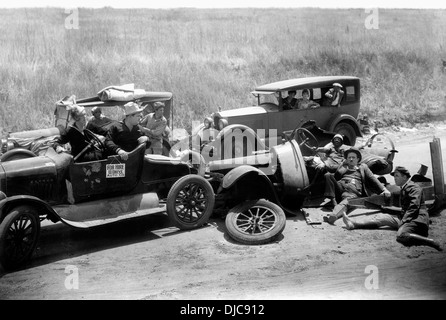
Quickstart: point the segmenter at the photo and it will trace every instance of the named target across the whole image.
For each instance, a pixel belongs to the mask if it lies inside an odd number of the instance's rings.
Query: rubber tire
[[[36,248],[40,233],[40,223],[38,213],[33,207],[25,205],[14,207],[4,219],[0,225],[0,263],[5,270],[12,270],[16,269],[28,261]],[[23,253],[21,257],[14,259],[8,255],[8,243],[7,239],[10,228],[16,221],[22,218],[23,217],[30,222],[31,230],[31,242],[25,253]]]
[[[38,156],[31,151],[26,149],[17,148],[19,149],[13,149],[6,152],[2,155],[0,161],[3,162],[17,160],[30,158]]]
[[[286,216],[283,210],[277,205],[264,199],[258,199],[260,200],[247,201],[236,206],[230,209],[226,217],[225,223],[229,236],[238,242],[250,245],[256,245],[268,243],[274,241],[281,234],[285,227],[286,223]],[[245,216],[248,211],[258,208],[266,209],[269,212],[273,213],[274,219],[274,223],[272,227],[265,232],[258,233],[253,235],[243,231],[238,226],[237,222],[240,222],[239,218],[243,213]]]
[[[344,138],[344,144],[351,145],[349,146],[354,146],[356,143],[356,138],[357,138],[355,130],[352,126],[347,123],[343,122],[342,122],[338,124],[337,124],[334,130],[335,134],[341,134]],[[345,137],[349,140],[349,144],[345,141]]]
[[[215,195],[211,185],[205,178],[191,173],[190,175],[184,176],[175,182],[172,186],[167,197],[167,213],[172,223],[181,230],[188,230],[197,228],[207,223],[214,209]],[[185,190],[190,184],[198,186],[204,195],[204,201],[205,205],[204,209],[200,210],[199,215],[191,221],[185,221],[186,216],[181,217],[177,209],[177,205],[182,205],[178,203],[180,194],[185,192]],[[192,208],[187,208],[189,218],[192,214],[191,213]]]

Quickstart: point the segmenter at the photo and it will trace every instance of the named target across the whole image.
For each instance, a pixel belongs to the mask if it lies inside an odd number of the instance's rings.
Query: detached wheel
[[[334,130],[335,133],[341,134],[344,138],[344,144],[348,144],[352,146],[356,145],[356,135],[355,130],[352,126],[347,123],[342,123],[342,122],[338,124],[337,124]],[[347,137],[348,141],[345,141]]]
[[[286,216],[282,209],[277,205],[264,199],[260,199],[261,200],[248,201],[238,205],[230,210],[226,217],[225,224],[229,235],[235,240],[241,243],[255,245],[267,243],[273,241],[281,234],[285,227],[286,221]]]
[[[173,224],[182,230],[188,230],[197,228],[207,223],[214,209],[215,196],[211,185],[206,179],[200,176],[191,174],[183,177],[176,181],[169,191],[167,199],[167,213]]]
[[[29,206],[19,206],[12,209],[12,211],[5,217],[0,226],[0,262],[6,270],[12,270],[17,268],[29,260],[37,244],[40,232],[40,223],[38,213],[35,209]]]

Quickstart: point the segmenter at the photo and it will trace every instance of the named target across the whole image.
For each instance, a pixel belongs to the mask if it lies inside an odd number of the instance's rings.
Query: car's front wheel
[[[40,232],[40,223],[38,213],[33,207],[24,205],[13,208],[7,216],[5,217],[0,226],[0,264],[7,270],[16,269],[28,260],[31,256],[37,244]]]
[[[206,179],[201,176],[192,174],[183,177],[176,181],[169,191],[167,199],[167,214],[174,225],[183,230],[187,230],[199,227],[207,223],[214,209],[215,195],[211,185]]]
[[[281,234],[285,227],[286,221],[286,216],[283,210],[277,205],[264,199],[258,199],[260,200],[247,201],[232,208],[226,216],[225,224],[229,235],[235,240],[244,244],[256,245],[270,242],[276,239]]]

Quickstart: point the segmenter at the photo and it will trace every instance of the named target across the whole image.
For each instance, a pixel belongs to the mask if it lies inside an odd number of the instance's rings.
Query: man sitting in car
[[[294,90],[290,90],[289,92],[288,90],[288,95],[287,97],[283,99],[283,110],[290,110],[296,107],[297,100],[295,97],[295,96],[297,92]]]
[[[337,83],[334,83],[332,88],[328,90],[325,94],[325,101],[324,105],[328,106],[339,107],[340,107],[342,99],[344,95],[344,91],[340,90],[343,88],[341,84]]]
[[[107,125],[109,125],[113,120],[107,117],[102,114],[102,109],[99,107],[95,107],[93,108],[92,108],[91,112],[93,116],[88,122],[86,128],[94,133],[104,136],[106,135],[107,131]]]
[[[148,142],[148,138],[144,133],[142,126],[139,125],[142,115],[143,109],[140,109],[138,104],[134,102],[129,102],[124,105],[125,111],[125,116],[124,120],[116,123],[111,126],[106,135],[105,144],[111,154],[118,154],[124,161],[128,159],[128,154],[136,148],[140,144]]]

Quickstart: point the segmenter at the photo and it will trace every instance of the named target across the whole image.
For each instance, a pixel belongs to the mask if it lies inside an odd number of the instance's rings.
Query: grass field
[[[108,8],[98,9],[79,9],[79,29],[66,29],[65,24],[70,14],[61,8],[43,9],[0,9],[1,42],[0,53],[0,126],[3,132],[43,128],[53,125],[54,103],[62,97],[73,94],[80,98],[93,96],[105,86],[132,83],[138,88],[154,91],[172,91],[175,97],[175,126],[191,130],[192,120],[200,120],[218,108],[229,109],[252,105],[256,103],[250,92],[257,85],[290,78],[319,75],[354,75],[362,79],[362,113],[387,125],[422,122],[446,117],[446,73],[442,69],[441,59],[446,59],[446,10],[378,10],[379,24],[377,29],[367,29],[364,23],[370,14],[363,10],[303,9],[223,9],[121,10]]]

